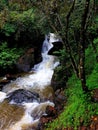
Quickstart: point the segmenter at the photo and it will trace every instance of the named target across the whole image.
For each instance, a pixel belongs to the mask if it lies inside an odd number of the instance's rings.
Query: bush
[[[91,74],[90,76],[89,74],[87,81],[87,85],[89,89],[93,89],[98,88],[98,65],[97,63],[94,69]]]
[[[2,44],[1,42],[0,49],[0,53],[1,51],[0,56],[0,68],[4,70],[5,69],[13,68],[13,66],[16,62],[16,60],[21,56],[19,55],[23,53],[22,49],[12,48],[13,49],[8,48],[7,44],[8,43],[4,42]]]
[[[85,61],[86,59],[85,63],[85,67],[86,75],[87,75],[91,74],[93,69],[94,69],[94,67],[96,64],[96,54],[95,54],[93,49],[92,46],[89,46],[86,50],[86,56]]]

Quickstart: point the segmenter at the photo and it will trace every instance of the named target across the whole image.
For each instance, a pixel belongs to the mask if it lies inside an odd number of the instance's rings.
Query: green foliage
[[[6,23],[3,27],[2,32],[7,36],[9,36],[16,31],[15,25],[8,23]]]
[[[61,62],[67,61],[66,60],[67,56],[68,57],[66,53],[66,50],[65,49],[61,49],[61,50],[53,52],[54,55],[58,55]]]
[[[74,76],[72,76],[69,80],[67,84],[68,87],[66,91],[65,89],[65,93],[67,96],[68,97],[66,105],[63,112],[60,114],[58,118],[51,123],[49,123],[46,130],[59,130],[61,128],[63,129],[68,127],[72,127],[75,129],[73,130],[77,130],[77,127],[81,125],[87,126],[90,122],[90,120],[93,115],[97,115],[98,114],[97,107],[98,109],[98,104],[96,103],[90,102],[90,95],[88,94],[84,94],[81,88],[81,85],[79,80]]]
[[[1,73],[1,69],[3,73],[4,69],[11,68],[16,61],[20,54],[20,50],[14,47],[24,47],[26,48],[32,45],[33,47],[35,41],[38,37],[40,33],[39,27],[36,21],[36,16],[34,12],[34,8],[31,5],[29,0],[21,1],[15,0],[11,1],[5,0],[1,0],[0,3],[0,46],[1,50],[0,55],[0,71]],[[8,46],[4,47],[5,45],[4,41],[7,41]],[[8,47],[13,47],[12,49]]]
[[[14,64],[15,64],[17,59],[19,58],[20,54],[24,53],[23,52],[22,50],[18,48],[19,49],[15,48],[11,48],[13,49],[8,48],[7,43],[5,42],[1,44],[0,47],[0,70],[1,68],[4,69],[12,68]]]
[[[87,85],[89,89],[93,89],[98,88],[98,65],[97,63],[93,70],[91,74],[91,75],[88,76],[87,81]]]
[[[89,46],[86,50],[85,56],[86,54],[85,61],[85,67],[86,75],[89,75],[92,71],[96,63],[96,54],[95,54],[93,49],[92,46]]]
[[[54,82],[58,82],[63,88],[65,88],[67,80],[68,80],[68,78],[71,74],[71,65],[69,59],[69,57],[66,52],[65,49],[60,49],[62,50],[56,51],[55,50],[54,55],[57,55],[59,57],[60,61],[60,66],[58,66],[55,70],[54,77],[52,78],[56,81]]]
[[[3,10],[7,3],[7,1],[5,0],[0,0],[0,11]]]
[[[4,3],[3,5],[2,1],[0,1],[0,12],[4,7]]]
[[[15,11],[11,11],[10,14],[10,19],[12,23],[12,25],[13,23],[16,29],[15,39],[17,40],[21,37],[23,37],[23,39],[27,37],[30,39],[32,38],[33,40],[38,34],[38,32],[39,28],[36,21],[36,17],[34,13],[34,9],[28,9],[27,11],[19,12]],[[32,36],[34,37],[31,37]]]
[[[30,0],[27,0],[24,2],[23,3],[19,1],[10,1],[8,6],[6,1],[6,7],[5,5],[3,1],[4,0],[1,0],[2,7],[3,5],[4,7],[0,13],[0,33],[6,36],[5,37],[5,38],[9,36],[13,36],[13,39],[18,41],[20,38],[25,40],[26,39],[31,39],[29,40],[36,38],[34,37],[38,36],[39,32],[39,27],[36,21],[36,16],[34,12],[35,9],[31,7],[31,5],[29,1]],[[4,38],[3,41],[5,41]],[[33,37],[30,36],[32,35]]]
[[[58,118],[53,121],[53,122],[48,124],[46,130],[56,130],[63,129],[68,127],[72,127],[76,130],[79,129],[76,127],[82,126],[80,125],[86,126],[90,124],[91,118],[94,115],[98,115],[98,109],[97,111],[98,105],[98,103],[95,103],[91,101],[91,95],[90,93],[86,93],[86,95],[82,90],[80,80],[75,76],[74,75],[68,80],[67,85],[67,89],[65,89],[65,94],[67,98],[67,100],[66,104],[64,108],[64,111],[60,114]],[[87,78],[87,85],[89,90],[95,90],[93,89],[98,88],[98,65],[96,61],[97,52],[95,52],[93,47],[91,46],[93,45],[89,45],[87,49],[86,50],[86,57],[85,61],[86,61],[85,67]],[[96,49],[97,51],[98,49],[98,38],[95,38],[93,42]],[[61,56],[63,57],[60,59],[63,59],[64,54],[62,51]],[[60,71],[64,69],[62,67]]]
[[[97,49],[98,50],[98,38],[96,38],[94,39],[93,44],[94,44],[95,48],[93,48],[93,46],[91,45],[88,46],[88,48],[86,49],[86,51],[85,51],[85,71],[86,71],[86,74],[88,78],[88,75],[90,75],[92,73],[92,71],[95,71],[93,70],[96,64],[97,61],[97,55],[98,55]],[[95,49],[95,50],[94,50]]]
[[[31,6],[32,5],[30,1],[31,0],[25,0],[23,1],[19,0],[21,1],[17,0],[11,0],[13,1],[9,1],[9,8],[14,11],[17,11],[15,10],[19,11],[23,11],[28,10]]]
[[[93,42],[94,42],[95,46],[96,45],[98,44],[98,38],[95,38]],[[98,50],[98,47],[97,48]]]
[[[98,88],[98,64],[97,66],[98,58],[97,60],[98,54],[98,38],[94,38],[93,42],[93,46],[89,45],[87,49],[86,50],[86,62],[85,67],[87,78],[87,85],[90,90],[92,90],[96,88]]]
[[[38,17],[38,22],[41,29],[41,32],[45,34],[51,32],[56,32],[60,33],[59,32],[61,33],[61,30],[64,29],[65,29],[65,27],[64,25],[61,29],[60,21],[58,20],[62,20],[61,23],[65,25],[65,18],[68,11],[70,7],[71,3],[72,2],[66,1],[56,0],[52,0],[49,2],[48,0],[44,0],[40,1],[38,0],[34,2],[34,4],[36,7],[36,12],[37,10],[36,14]]]
[[[93,20],[91,25],[90,23],[90,26],[88,28],[88,33],[90,37],[94,38],[98,36],[97,29],[98,31],[98,16],[96,15],[97,16],[93,16]]]

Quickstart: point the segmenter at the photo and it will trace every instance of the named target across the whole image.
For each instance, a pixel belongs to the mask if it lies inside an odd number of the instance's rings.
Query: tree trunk
[[[81,81],[83,91],[86,92],[88,91],[88,87],[86,86],[86,82],[85,67],[85,40],[86,26],[87,14],[88,16],[89,8],[90,0],[86,0],[86,2],[83,15],[82,16],[81,25],[80,36],[79,51],[79,77]]]
[[[69,24],[69,20],[70,16],[73,11],[75,3],[75,0],[74,0],[73,4],[70,9],[66,17],[66,28],[65,41],[65,46],[68,53],[70,57],[71,63],[74,71],[78,78],[78,70],[75,60],[74,55],[73,57],[72,52],[68,39],[68,32]]]

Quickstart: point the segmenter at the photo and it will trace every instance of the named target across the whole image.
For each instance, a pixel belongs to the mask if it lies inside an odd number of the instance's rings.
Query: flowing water
[[[59,62],[56,56],[48,55],[49,50],[53,47],[53,44],[51,43],[59,41],[59,39],[55,37],[55,35],[51,33],[50,32],[50,37],[48,36],[45,37],[42,48],[42,62],[36,65],[32,69],[28,74],[18,78],[10,83],[4,86],[3,90],[0,93],[0,130],[34,130],[32,129],[36,130],[36,126],[38,125],[40,118],[43,114],[45,114],[46,107],[50,105],[50,106],[54,106],[53,100],[54,93],[52,87],[50,86],[51,84],[51,79],[54,72],[55,67],[58,66]],[[23,99],[15,99],[15,93],[17,96],[20,91]],[[25,101],[23,94],[28,95],[24,93],[27,91],[29,98],[28,97]],[[37,93],[37,94],[33,94],[34,100],[30,99],[31,97],[32,99],[32,92]],[[12,99],[10,100],[6,100],[11,98],[11,95],[14,95]],[[34,97],[38,94],[39,96],[38,98]],[[19,104],[18,102],[19,100]]]

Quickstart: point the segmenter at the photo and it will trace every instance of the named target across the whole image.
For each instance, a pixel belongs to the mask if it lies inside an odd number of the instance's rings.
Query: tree
[[[1,59],[0,64],[0,69],[1,75],[6,72],[9,71],[9,68],[13,69],[14,67],[15,62],[17,62],[17,58],[22,54],[19,52],[23,52],[20,48],[25,51],[25,49],[31,47],[36,47],[34,48],[41,46],[41,43],[39,46],[38,36],[40,40],[41,39],[39,35],[40,33],[40,31],[38,25],[37,25],[35,16],[34,12],[34,8],[31,8],[30,1],[28,0],[1,0],[0,3],[0,49],[1,47],[0,55]],[[6,48],[8,49],[3,48],[2,44],[6,43],[7,47]],[[12,51],[9,51],[10,50]]]
[[[85,36],[87,27],[85,26],[87,26],[86,22],[89,10],[89,8],[90,0],[86,0],[85,6],[81,21],[81,26],[80,35],[80,39],[79,43],[80,41],[79,46],[79,77],[81,81],[82,87],[82,88],[86,93],[88,90],[88,89],[86,85],[86,81],[85,70],[85,66],[84,68],[85,64]]]
[[[88,90],[87,86],[86,85],[85,65],[85,50],[86,46],[85,45],[87,41],[86,42],[86,37],[87,29],[89,25],[88,22],[92,16],[92,15],[89,17],[90,12],[93,11],[94,8],[93,7],[91,11],[90,9],[90,5],[94,3],[94,1],[86,0],[77,1],[63,0],[64,1],[58,0],[59,1],[53,0],[49,1],[45,0],[40,0],[38,1],[36,0],[36,2],[32,2],[32,6],[37,6],[38,12],[40,9],[40,14],[43,22],[43,20],[45,20],[50,28],[50,30],[54,31],[56,34],[60,35],[63,41],[63,45],[65,49],[66,47],[66,52],[68,53],[69,57],[70,60],[74,71],[77,76],[81,81],[81,85],[84,92],[87,92]],[[73,37],[75,37],[76,33],[72,33],[77,29],[79,34],[77,39],[73,39],[75,40],[73,43],[75,43],[77,47],[76,49],[75,45],[72,45],[72,40]],[[73,21],[72,22],[71,17],[77,15],[78,15],[78,19],[74,19],[76,23],[78,20],[78,25],[72,25]],[[81,8],[80,12],[76,12],[79,7]],[[75,51],[73,50],[75,47]],[[78,57],[78,61],[77,59]],[[40,20],[41,22],[41,19]]]

